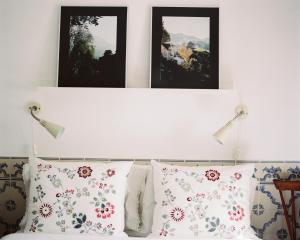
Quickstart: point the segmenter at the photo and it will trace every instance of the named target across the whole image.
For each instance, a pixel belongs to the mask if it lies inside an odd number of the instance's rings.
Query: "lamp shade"
[[[58,138],[62,135],[64,131],[64,127],[61,126],[57,124],[53,123],[40,119],[40,123],[54,138]]]
[[[221,128],[214,133],[213,136],[219,143],[223,145],[225,141],[226,135],[226,131],[227,133],[228,129],[230,129],[232,125],[232,122],[230,121]]]
[[[213,136],[217,141],[218,142],[223,145],[225,141],[226,133],[231,127],[234,122],[238,119],[242,119],[246,117],[248,115],[248,111],[246,106],[244,105],[238,105],[236,108],[235,113],[236,111],[236,115],[221,128],[214,133]]]

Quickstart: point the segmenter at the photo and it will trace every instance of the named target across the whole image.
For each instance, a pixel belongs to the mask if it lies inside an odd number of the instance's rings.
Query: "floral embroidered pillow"
[[[128,162],[108,163],[78,162],[54,162],[46,161],[36,158],[31,158],[29,161],[31,175],[27,213],[28,217],[24,231],[29,232],[68,233],[78,233],[121,236],[119,235],[124,235],[123,231],[124,227],[124,204],[126,189],[126,184],[127,176],[131,167],[132,163]]]
[[[255,165],[227,166],[191,167],[175,166],[159,163],[152,160],[153,171],[154,193],[156,204],[154,212],[152,231],[152,236],[159,237],[183,237],[188,238],[211,237],[232,238],[249,233],[250,225],[250,186],[251,178]]]

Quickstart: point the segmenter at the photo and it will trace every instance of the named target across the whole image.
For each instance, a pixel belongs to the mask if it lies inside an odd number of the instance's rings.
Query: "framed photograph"
[[[76,7],[62,6],[61,11],[60,36],[58,79],[58,87],[115,87],[122,88],[126,87],[126,35],[127,7],[84,7],[80,6]]]
[[[219,89],[219,21],[219,8],[193,8],[171,7],[153,7],[152,12],[152,48],[151,71],[151,88],[179,88],[202,89]]]

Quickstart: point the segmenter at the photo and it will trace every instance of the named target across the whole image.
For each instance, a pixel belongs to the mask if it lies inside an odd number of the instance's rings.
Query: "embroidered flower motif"
[[[205,193],[197,193],[196,196],[198,198],[205,198]]]
[[[168,232],[169,231],[164,230],[166,229],[161,229],[160,236],[167,236]]]
[[[230,220],[233,221],[238,221],[243,220],[241,219],[245,216],[244,213],[244,209],[242,208],[238,205],[235,208],[235,206],[231,209],[233,210],[228,211],[229,217],[230,215]]]
[[[107,184],[105,183],[99,183],[99,186],[97,186],[101,189],[105,189],[107,186]]]
[[[52,165],[48,164],[42,165],[43,164],[38,164],[37,166],[38,172],[44,171],[42,172],[44,172],[52,168]]]
[[[92,220],[91,222],[90,220],[86,222],[86,225],[89,226],[87,227],[92,226]]]
[[[68,208],[70,206],[70,202],[66,200],[67,201],[63,201],[62,204],[65,208]]]
[[[113,177],[111,176],[115,175],[115,170],[111,169],[109,169],[107,170],[107,174],[109,177]]]
[[[51,205],[47,203],[45,203],[40,207],[39,211],[42,217],[46,218],[48,217],[52,214],[53,210]]]
[[[32,219],[32,223],[30,228],[29,231],[32,232],[36,232],[36,230],[40,232],[42,232],[42,228],[44,224],[38,224],[39,222],[39,218],[37,215],[36,217]]]
[[[170,213],[172,219],[177,222],[182,221],[184,219],[185,215],[184,211],[180,208],[177,207],[175,208],[171,211],[171,215]]]
[[[218,171],[214,170],[207,170],[205,175],[209,181],[215,181],[219,179],[220,173]]]
[[[170,189],[169,188],[164,191],[166,195],[170,195],[172,193]]]
[[[242,176],[240,173],[235,173],[234,176],[238,181]]]
[[[93,171],[90,167],[84,166],[83,167],[79,167],[78,171],[77,172],[80,178],[81,177],[86,178],[91,176],[92,171]]]
[[[95,210],[97,213],[97,217],[100,218],[106,219],[107,218],[111,217],[111,215],[115,213],[115,206],[112,204],[108,202],[109,203],[104,204],[102,203],[100,208],[96,208]]]
[[[74,189],[66,189],[68,190],[65,190],[65,193],[69,194],[67,193],[71,194],[74,194]]]
[[[208,232],[215,232],[218,228],[220,224],[220,219],[217,217],[213,216],[213,217],[210,218],[210,217],[205,218],[206,223],[205,228],[206,228]]]
[[[79,229],[80,228],[86,224],[87,218],[86,214],[80,213],[79,214],[73,213],[72,217],[73,217],[74,220],[72,220],[72,224],[73,224],[75,229]]]
[[[204,208],[203,208],[201,204],[198,204],[194,206],[194,209],[199,218],[202,219],[204,216],[205,218],[205,213],[206,213]]]
[[[53,185],[53,186],[57,188],[61,186],[61,180],[59,179],[55,179],[55,181],[54,179],[52,183]]]
[[[181,179],[177,178],[175,180],[178,184],[185,192],[189,192],[190,191],[192,187],[190,183],[189,182],[188,183],[186,179],[182,178]]]

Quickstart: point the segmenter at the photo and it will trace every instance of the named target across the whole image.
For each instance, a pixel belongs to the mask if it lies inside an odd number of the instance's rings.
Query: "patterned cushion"
[[[103,163],[81,162],[51,162],[33,158],[29,160],[31,179],[28,206],[29,204],[28,217],[25,228],[25,232],[70,233],[79,233],[109,235],[123,235],[124,223],[124,201],[126,189],[126,179],[132,163],[128,162]]]
[[[173,166],[152,161],[154,185],[154,192],[156,204],[154,214],[152,231],[152,235],[156,237],[184,237],[188,238],[199,237],[213,237],[233,238],[239,235],[245,235],[248,231],[250,227],[250,181],[254,169],[254,165],[247,165],[228,167],[215,166],[205,167],[193,167]]]

